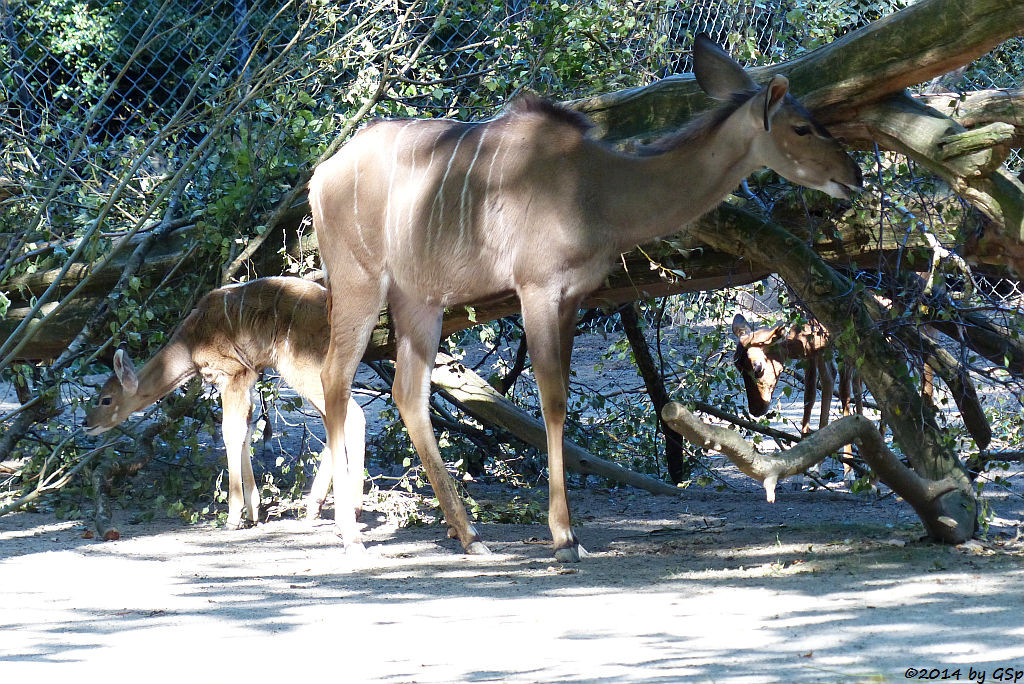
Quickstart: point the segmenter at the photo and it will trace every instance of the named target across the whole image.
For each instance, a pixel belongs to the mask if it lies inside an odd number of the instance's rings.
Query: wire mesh
[[[244,103],[241,114],[265,123],[232,130],[232,153],[240,156],[255,138],[277,135],[279,125],[263,102],[287,86],[287,93],[308,93],[327,114],[341,119],[368,97],[383,57],[415,61],[417,67],[400,73],[378,113],[393,115],[487,117],[517,90],[530,89],[563,99],[647,83],[670,74],[690,71],[692,36],[704,31],[746,65],[785,60],[909,4],[909,0],[827,4],[831,28],[816,27],[797,2],[734,0],[539,3],[515,0],[485,4],[384,0],[337,3],[313,0],[0,0],[0,58],[8,68],[0,79],[0,125],[4,130],[0,160],[0,206],[9,185],[22,185],[21,195],[33,209],[39,206],[44,240],[74,235],[95,216],[103,202],[87,203],[58,182],[69,167],[77,180],[91,183],[100,199],[118,183],[118,172],[139,161],[137,169],[127,169],[129,186],[142,198],[171,176],[233,103]],[[956,90],[1018,86],[1024,42],[1018,38],[936,85]],[[253,155],[251,175],[225,196],[211,196],[201,174],[188,180],[192,201],[209,212],[225,201],[229,214],[254,213],[248,193],[257,186],[285,185],[296,176],[269,177],[260,164],[280,158],[271,152]],[[642,309],[646,323],[681,329],[692,323],[693,310],[713,310],[719,304],[691,296],[691,304]],[[570,81],[549,64],[551,35],[588,53],[590,71]],[[998,278],[978,282],[984,300],[1021,310],[1021,283]],[[595,37],[573,22],[575,14],[608,12],[615,34]],[[109,214],[105,236],[129,230],[145,208],[132,206]],[[338,125],[309,134],[320,137],[287,162],[309,166]],[[26,213],[0,207],[0,233],[18,236]],[[771,314],[776,288],[766,297],[748,293],[742,297]],[[369,26],[364,44],[348,45],[345,31],[363,24]],[[300,73],[281,68],[283,54],[291,61],[325,67]],[[597,331],[620,332],[614,316],[595,321]],[[43,200],[50,183],[57,184],[54,203]],[[500,74],[509,87],[491,89]],[[153,148],[158,131],[171,131]],[[708,350],[703,363],[711,364],[716,354]],[[1012,158],[1010,167],[1020,169],[1020,157]]]

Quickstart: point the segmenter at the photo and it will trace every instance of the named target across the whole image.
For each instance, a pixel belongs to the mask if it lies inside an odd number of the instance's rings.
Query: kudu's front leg
[[[249,450],[252,429],[251,420],[252,403],[249,392],[257,377],[248,371],[224,381],[221,387],[222,409],[222,434],[228,463],[229,481],[229,507],[227,529],[241,528],[243,508],[247,521],[258,522],[260,513],[260,500],[254,477]]]
[[[339,445],[330,449],[330,459],[321,464],[321,468],[330,467],[331,477],[322,476],[318,473],[319,483],[314,482],[314,491],[332,479],[335,505],[335,523],[341,535],[347,553],[359,553],[365,550],[355,516],[356,503],[353,488],[350,484],[353,474],[350,470],[347,456],[344,450],[346,417],[351,388],[351,374],[344,373],[345,362],[338,362],[335,368],[324,367],[323,378],[326,411],[325,418],[328,446]],[[329,351],[327,361],[338,360]],[[310,496],[320,496],[319,491]],[[331,347],[335,346],[332,340]]]
[[[564,428],[567,408],[569,370],[577,307],[577,302],[555,302],[548,292],[525,291],[520,294],[523,319],[535,377],[539,388],[547,439],[549,470],[549,526],[552,535],[555,558],[562,562],[577,562],[588,554],[572,530],[563,457],[564,439]]]
[[[360,459],[357,473],[345,450],[349,440],[347,431],[352,382],[377,318],[383,298],[382,284],[376,280],[364,282],[348,281],[343,296],[329,287],[328,300],[328,316],[330,321],[331,339],[321,373],[321,380],[324,397],[323,410],[328,444],[330,448],[335,509],[335,522],[341,534],[347,553],[358,553],[364,550],[361,533],[356,521],[356,511],[361,508],[363,471]],[[360,483],[357,497],[352,478],[357,478]]]

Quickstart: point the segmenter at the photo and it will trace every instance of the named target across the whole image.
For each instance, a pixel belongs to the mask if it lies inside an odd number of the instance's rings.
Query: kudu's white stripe
[[[295,320],[295,314],[303,298],[296,296],[294,305],[288,321],[288,328],[286,332],[284,345],[286,349],[290,349],[290,333]]]
[[[359,189],[359,154],[354,154],[353,159],[353,218],[356,231],[361,246],[366,254],[372,254],[373,252],[365,239],[363,227],[359,219],[358,203]]]
[[[506,136],[499,136],[499,141],[496,147],[489,164],[487,177],[485,185],[485,189],[483,203],[483,212],[487,213],[489,205],[489,200],[491,181],[494,167],[497,157],[505,141]]]
[[[239,308],[238,319],[238,327],[240,330],[245,328],[242,326],[244,325],[242,316],[243,314],[243,307],[246,293],[246,289],[240,289],[241,295],[238,307]]]
[[[428,126],[421,126],[419,135],[414,140],[411,146],[410,155],[411,157],[408,177],[412,182],[416,182],[418,178],[416,171],[417,167],[417,154],[420,142],[424,134],[424,131],[428,130]],[[408,202],[409,207],[408,216],[408,222],[409,234],[411,234],[412,222],[412,214],[417,204],[418,196],[409,195]],[[397,231],[397,225],[398,219],[396,219],[396,233]]]
[[[430,157],[426,168],[422,175],[423,178],[430,178],[430,170],[433,164],[438,141],[444,133],[446,129],[442,128],[438,133],[430,147],[431,151]],[[414,227],[414,212],[417,207],[417,202],[410,202],[409,221],[409,234],[412,234]],[[427,218],[426,233],[429,240],[431,230],[431,226],[433,215],[433,209],[432,205]],[[421,215],[418,219],[422,220]]]
[[[359,222],[359,208],[358,204],[359,182],[359,155],[353,155],[353,215],[357,229],[361,231],[361,226]]]
[[[273,307],[275,319],[274,324],[273,338],[276,342],[278,338],[279,332],[279,323],[278,310],[280,306],[280,302],[286,292],[285,281],[275,278],[274,281],[278,286],[276,295],[274,301]],[[289,332],[290,330],[290,321],[289,323]]]
[[[476,127],[472,125],[467,125],[465,130],[459,137],[450,156],[448,163],[432,205],[431,212],[431,218],[433,214],[433,207],[438,205],[438,223],[439,237],[444,228],[444,189],[454,161],[463,140]],[[428,240],[433,241],[428,231]]]
[[[466,207],[469,184],[473,169],[476,163],[485,138],[490,127],[483,127],[477,146],[470,164],[466,172],[460,198],[459,245],[463,244],[465,239],[466,223]]]
[[[276,340],[279,328],[279,322],[278,305],[283,292],[283,286],[278,282],[278,292],[275,298],[273,307],[274,315],[273,336]]]
[[[401,148],[399,142],[403,134],[407,128],[417,122],[417,120],[411,120],[400,128],[395,137],[392,143],[393,149],[392,160],[389,178],[387,198],[387,204],[385,214],[384,228],[389,245],[391,241],[391,218],[393,199],[393,192],[395,177],[398,165],[398,155]]]

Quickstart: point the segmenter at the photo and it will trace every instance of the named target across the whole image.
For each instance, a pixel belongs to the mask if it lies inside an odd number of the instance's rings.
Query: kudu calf
[[[151,405],[198,374],[219,388],[222,401],[222,430],[229,470],[229,527],[241,526],[243,509],[247,520],[258,521],[260,501],[249,454],[252,427],[250,391],[262,370],[273,366],[290,386],[324,415],[325,407],[320,375],[328,341],[326,290],[316,283],[293,277],[271,277],[216,289],[204,296],[163,347],[137,372],[124,349],[114,353],[113,372],[98,392],[95,404],[88,410],[85,421],[86,433],[96,435],[114,427],[134,413]],[[361,407],[350,398],[346,416],[344,449],[339,449],[352,464],[352,476],[343,480],[352,511],[346,513],[354,519],[361,509],[365,423]],[[329,448],[323,454],[307,503],[307,519],[317,516],[333,477]]]
[[[518,294],[546,426],[549,461],[549,524],[558,561],[577,561],[584,553],[571,526],[562,453],[572,339],[579,302],[603,282],[616,255],[634,246],[677,231],[714,207],[749,174],[766,165],[792,181],[843,199],[862,184],[859,167],[788,92],[788,80],[779,74],[760,87],[723,50],[702,34],[694,45],[695,79],[708,94],[726,104],[635,154],[622,153],[587,136],[588,120],[582,115],[534,97],[519,97],[498,118],[473,124],[449,120],[387,120],[369,124],[315,170],[309,192],[312,215],[330,291],[330,346],[323,370],[327,429],[332,444],[343,444],[351,382],[383,303],[389,304],[397,342],[397,367],[393,396],[448,522],[468,553],[487,553],[444,467],[429,420],[427,398],[444,309],[511,292]],[[338,520],[347,549],[362,549],[359,531],[344,505],[337,506]],[[350,495],[337,484],[346,480],[346,460],[334,454],[336,499]]]
[[[806,361],[804,376],[804,408],[800,431],[803,436],[809,433],[819,378],[821,385],[821,399],[818,430],[828,424],[836,378],[833,367],[829,332],[819,322],[813,321],[802,326],[781,325],[753,329],[741,314],[736,314],[732,323],[732,332],[738,340],[733,362],[741,374],[747,398],[748,409],[753,416],[760,416],[767,413],[776,387],[786,364],[791,361]],[[862,414],[862,401],[859,381],[844,362],[839,362],[838,384],[842,415],[851,415],[851,398],[854,399],[857,412]],[[851,480],[854,473],[848,464],[843,463],[844,479]],[[844,459],[852,457],[852,448],[848,444],[843,451]]]

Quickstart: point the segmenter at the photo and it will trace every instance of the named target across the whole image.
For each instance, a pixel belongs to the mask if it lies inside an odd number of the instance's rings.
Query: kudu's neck
[[[601,212],[614,231],[610,239],[623,249],[677,232],[715,207],[751,173],[760,166],[752,159],[751,146],[738,139],[722,126],[695,139],[684,141],[665,151],[652,156],[616,157],[617,163],[607,165],[603,170],[605,186],[600,198],[606,203]]]
[[[139,387],[135,395],[136,411],[151,405],[192,378],[199,371],[193,361],[190,347],[176,335],[169,343],[153,356],[138,372]]]

